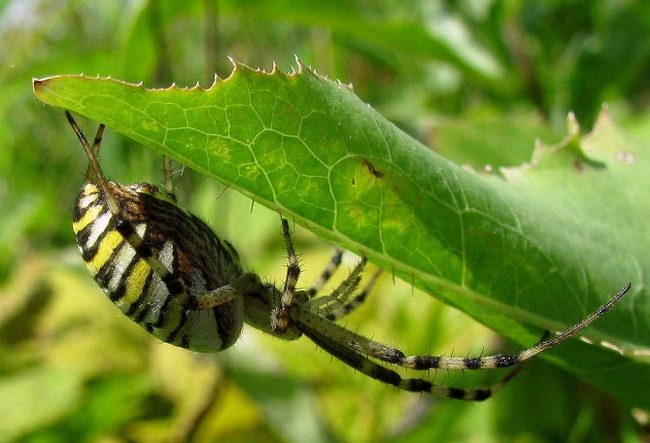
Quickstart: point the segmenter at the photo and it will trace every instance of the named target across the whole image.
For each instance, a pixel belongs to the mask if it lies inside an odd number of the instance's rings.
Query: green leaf
[[[650,308],[642,277],[650,268],[647,222],[650,210],[641,197],[649,185],[647,149],[628,138],[603,114],[593,134],[582,139],[575,124],[572,133],[556,147],[537,146],[531,163],[492,176],[476,173],[454,164],[409,137],[356,97],[347,86],[328,80],[299,64],[298,73],[260,72],[235,63],[232,75],[207,89],[196,88],[151,89],[114,80],[79,76],[60,76],[34,81],[35,94],[45,103],[78,112],[243,193],[322,236],[365,256],[389,270],[528,347],[546,330],[562,330],[591,313],[630,280],[634,287],[622,302],[582,334],[594,343],[606,342],[608,349],[571,340],[549,354],[551,359],[631,404],[650,407],[650,393],[639,389],[631,380],[650,379]]]
[[[0,441],[13,441],[45,425],[53,423],[71,413],[78,404],[82,393],[82,387],[78,375],[58,369],[48,368],[33,368],[22,373],[0,378],[0,394],[2,398],[13,400],[0,402]]]

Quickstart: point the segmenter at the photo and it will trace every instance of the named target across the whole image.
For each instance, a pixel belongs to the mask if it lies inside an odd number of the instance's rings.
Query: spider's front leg
[[[288,256],[288,263],[284,289],[282,294],[279,300],[274,299],[270,318],[272,330],[277,334],[284,334],[291,325],[291,321],[290,308],[294,301],[294,296],[299,276],[301,271],[291,237],[289,225],[287,219],[281,218],[284,239]]]
[[[485,400],[503,387],[522,370],[522,363],[562,342],[595,321],[617,303],[630,288],[629,283],[609,301],[579,323],[550,339],[543,341],[537,345],[512,355],[498,354],[491,356],[468,358],[460,358],[436,356],[407,356],[400,350],[369,339],[352,331],[348,330],[309,310],[305,305],[295,313],[295,327],[320,347],[348,365],[368,376],[407,391],[418,392],[427,392],[441,396],[465,400]],[[466,389],[442,386],[426,380],[417,378],[403,378],[396,372],[379,364],[368,357],[387,363],[395,364],[406,368],[419,370],[436,369],[493,369],[519,365],[516,369],[491,386],[481,389]]]
[[[491,356],[473,357],[416,356],[407,356],[401,351],[392,347],[374,341],[349,331],[340,334],[338,337],[359,353],[373,357],[385,362],[395,364],[410,369],[421,370],[436,369],[465,370],[506,368],[526,361],[541,353],[554,347],[569,338],[576,335],[579,331],[585,328],[602,316],[624,296],[630,288],[629,283],[606,303],[577,324],[559,333],[551,339],[544,340],[536,345],[515,354],[496,354]]]

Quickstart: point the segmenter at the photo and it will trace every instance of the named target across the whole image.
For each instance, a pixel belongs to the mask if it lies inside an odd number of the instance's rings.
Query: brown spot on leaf
[[[581,158],[576,158],[574,161],[573,166],[574,170],[580,174],[582,174],[584,171],[584,163]]]
[[[375,178],[380,179],[384,177],[385,173],[381,171],[377,170],[373,163],[366,159],[363,159],[361,163],[362,163]]]

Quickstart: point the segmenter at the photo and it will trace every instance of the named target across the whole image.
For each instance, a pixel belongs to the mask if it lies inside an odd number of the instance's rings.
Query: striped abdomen
[[[80,192],[74,208],[73,223],[77,244],[89,271],[98,284],[123,313],[163,341],[200,352],[216,352],[231,346],[240,335],[243,319],[243,297],[237,297],[209,309],[199,309],[195,300],[198,296],[233,282],[243,274],[238,255],[231,245],[218,239],[211,229],[195,216],[181,209],[170,200],[160,195],[154,186],[145,184],[127,186],[112,182],[107,182],[111,194],[119,207],[117,214],[112,212],[100,188],[94,183],[87,183]]]

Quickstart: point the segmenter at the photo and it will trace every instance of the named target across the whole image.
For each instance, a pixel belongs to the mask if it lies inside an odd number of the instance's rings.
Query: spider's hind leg
[[[349,366],[370,377],[409,392],[424,392],[443,397],[479,401],[487,399],[502,388],[520,372],[524,365],[519,366],[496,383],[486,388],[472,389],[457,388],[444,386],[421,378],[403,378],[399,373],[372,360],[358,350],[355,345],[355,340],[361,337],[311,312],[301,312],[301,320],[296,325],[298,329],[318,346]]]
[[[512,379],[521,369],[526,361],[571,337],[595,321],[616,304],[630,288],[629,283],[611,299],[582,321],[549,339],[544,340],[532,347],[511,355],[504,354],[476,357],[450,357],[426,355],[407,356],[400,350],[375,341],[342,327],[330,321],[325,317],[305,307],[299,311],[295,321],[296,328],[322,348],[338,359],[368,376],[392,385],[402,390],[418,392],[429,392],[437,395],[464,400],[484,400],[492,395]],[[381,365],[373,359],[386,363],[398,365],[408,369],[421,370],[435,369],[464,370],[495,369],[517,366],[517,368],[495,384],[485,389],[468,390],[441,386],[423,379],[415,378],[409,379],[403,378],[396,372]]]

